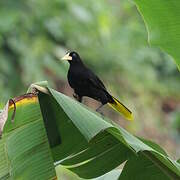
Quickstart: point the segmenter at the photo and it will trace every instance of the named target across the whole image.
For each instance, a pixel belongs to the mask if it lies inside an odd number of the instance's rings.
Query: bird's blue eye
[[[76,53],[73,53],[72,55],[73,57],[77,57]]]

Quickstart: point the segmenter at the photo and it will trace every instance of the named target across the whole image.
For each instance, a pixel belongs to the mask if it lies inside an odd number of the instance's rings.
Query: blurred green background
[[[107,107],[103,108],[103,113],[134,134],[154,141],[162,146],[172,158],[177,159],[180,155],[180,142],[178,141],[180,137],[180,75],[172,59],[158,48],[149,46],[147,40],[147,33],[144,23],[133,2],[125,0],[92,1],[76,0],[53,0],[49,1],[39,0],[15,0],[1,0],[0,5],[0,105],[2,107],[8,99],[25,93],[29,85],[37,81],[47,80],[52,87],[72,97],[72,91],[67,82],[66,76],[69,64],[58,60],[65,54],[67,50],[74,50],[78,52],[86,64],[95,71],[103,81],[111,93],[117,97],[124,103],[134,112],[135,118],[134,122],[125,122],[120,115]],[[95,109],[98,104],[94,101],[86,98],[85,103]]]

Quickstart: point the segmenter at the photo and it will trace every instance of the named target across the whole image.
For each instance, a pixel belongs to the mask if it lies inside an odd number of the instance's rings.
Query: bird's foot
[[[97,111],[102,117],[104,120],[104,116],[103,112],[100,111],[100,108],[104,105],[102,105],[96,109],[96,113]]]
[[[73,97],[76,99],[78,99],[78,95],[77,94],[73,94]]]
[[[105,116],[103,112],[100,112],[101,115],[104,120]]]
[[[100,112],[100,110],[103,106],[103,104],[102,104],[95,110],[98,112]]]
[[[77,101],[82,102],[82,97],[78,96],[80,95],[74,94],[73,95],[73,96]]]
[[[104,120],[105,116],[103,112],[99,111],[97,111]]]

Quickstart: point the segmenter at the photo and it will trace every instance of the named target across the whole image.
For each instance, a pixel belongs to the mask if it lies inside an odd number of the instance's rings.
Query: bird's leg
[[[78,95],[74,93],[73,96],[76,100],[78,97]]]
[[[105,104],[101,104],[96,110],[98,113],[99,111],[104,105]]]
[[[78,99],[76,99],[80,102],[82,102],[82,96],[78,96]]]
[[[78,94],[73,94],[73,96],[77,101],[82,102],[82,96],[76,95]]]
[[[99,111],[104,105],[105,104],[101,104],[96,110],[96,112],[99,112],[104,118],[104,114],[103,113]]]

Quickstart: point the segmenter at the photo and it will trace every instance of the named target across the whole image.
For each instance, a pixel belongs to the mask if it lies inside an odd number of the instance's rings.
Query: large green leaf
[[[13,123],[10,119],[13,112],[13,105],[9,109],[9,116],[4,127],[2,137],[0,140],[0,177],[5,179],[9,178],[14,179],[49,179],[55,176],[53,161],[58,165],[59,164],[75,173],[82,178],[95,178],[99,177],[101,179],[113,176],[115,180],[119,177],[121,179],[129,179],[132,177],[136,179],[143,179],[148,176],[151,179],[178,179],[180,176],[180,168],[179,163],[169,158],[162,148],[150,141],[138,138],[132,135],[116,124],[112,123],[109,119],[103,118],[97,113],[76,101],[50,88],[47,89],[39,86],[33,86],[39,89],[38,94],[39,104],[36,96],[32,95],[28,98],[23,98],[16,103],[16,115]],[[125,166],[122,171],[114,174],[114,171],[106,176],[102,176],[122,164],[124,162],[126,162]],[[42,113],[41,117],[40,108]]]
[[[147,178],[148,176],[148,180],[152,180],[167,179],[167,176],[163,173],[161,173],[153,162],[149,161],[149,159],[141,154],[139,156],[135,157],[134,157],[127,162],[122,173],[120,177],[121,180],[142,180]]]
[[[29,95],[24,96],[16,99],[20,99],[16,103],[16,113],[14,121],[11,120],[11,115],[14,111],[14,107],[10,104],[9,111],[9,115],[3,130],[2,139],[0,139],[0,179],[15,179],[19,180],[28,179],[51,179],[55,177],[55,173],[53,161],[50,150],[48,141],[41,114],[38,102],[37,97]]]
[[[78,177],[78,176],[67,169],[60,165],[61,166],[57,166],[56,168],[57,176],[59,180],[63,179],[64,180],[64,179],[71,180],[85,180],[85,179]],[[121,173],[121,169],[115,169],[99,177],[91,179],[92,180],[118,180]]]
[[[135,1],[140,12],[144,19],[148,32],[148,37],[149,41],[152,45],[156,45],[163,49],[164,50],[173,57],[179,69],[180,69],[180,50],[179,52],[180,46],[180,20],[179,22],[180,16],[180,1],[178,0],[133,0]]]
[[[139,139],[132,135],[122,128],[112,123],[106,118],[102,119],[102,117],[88,108],[76,101],[48,87],[50,95],[39,93],[39,99],[42,111],[47,111],[50,117],[55,117],[54,121],[56,122],[61,138],[62,143],[52,148],[53,156],[55,161],[58,161],[68,169],[79,175],[81,178],[94,178],[102,175],[110,171],[127,160],[128,168],[123,169],[123,174],[126,174],[131,167],[137,168],[139,162],[141,167],[151,164],[153,167],[151,173],[155,176],[160,179],[178,178],[180,174],[179,166],[167,156],[165,152],[157,145],[149,141]],[[148,173],[146,171],[142,172],[142,178]],[[67,140],[72,142],[68,144]],[[61,153],[65,150],[65,154]],[[137,162],[137,157],[140,160]],[[48,107],[45,105],[48,104]]]

